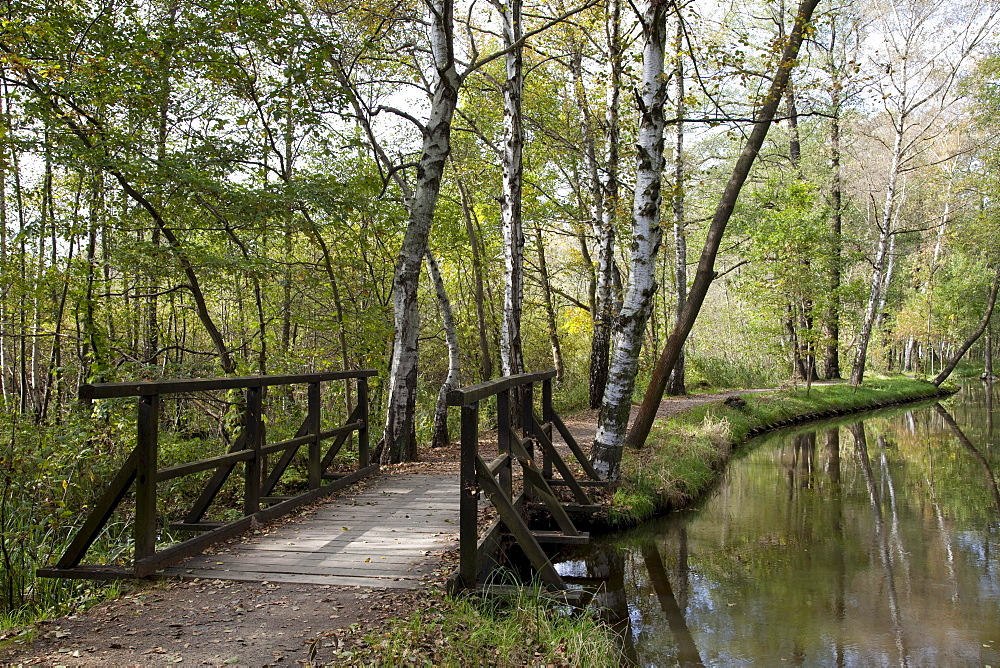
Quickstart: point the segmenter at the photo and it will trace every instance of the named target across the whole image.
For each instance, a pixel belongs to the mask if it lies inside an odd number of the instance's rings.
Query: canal
[[[996,483],[1000,460],[1000,424],[994,429],[994,390],[974,382],[945,404],[924,404],[781,432],[750,442],[732,462],[718,486],[697,507],[598,541],[557,565],[562,574],[602,583],[599,598],[621,638],[630,661],[642,666],[697,665],[920,665],[1000,666],[1000,492]]]

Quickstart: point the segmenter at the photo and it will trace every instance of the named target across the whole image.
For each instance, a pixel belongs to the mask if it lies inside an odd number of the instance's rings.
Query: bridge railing
[[[450,392],[447,404],[461,407],[460,504],[460,567],[451,585],[455,588],[476,588],[494,567],[504,534],[512,536],[528,558],[541,580],[552,588],[564,590],[567,586],[551,564],[542,543],[583,543],[589,540],[588,533],[577,530],[571,514],[597,511],[599,506],[592,504],[584,486],[605,484],[554,409],[552,401],[552,380],[556,374],[555,370],[502,377]],[[480,402],[495,396],[497,416],[497,457],[487,463],[480,451]],[[544,506],[559,530],[532,529],[524,516],[529,501]],[[552,443],[553,428],[559,432],[588,480],[579,480]],[[485,491],[498,516],[483,533],[478,532],[480,491]],[[575,502],[563,502],[553,488],[569,487]],[[541,416],[535,410],[537,385],[541,385]],[[519,466],[521,475],[516,480],[514,464]],[[553,469],[561,476],[555,479]]]
[[[378,472],[378,465],[369,463],[367,379],[377,374],[374,370],[349,371],[283,375],[90,384],[80,386],[80,400],[88,404],[97,399],[137,397],[135,447],[95,503],[93,509],[55,566],[39,569],[39,576],[112,579],[126,577],[143,577],[205,549],[210,544],[233,537],[259,523],[263,523]],[[225,454],[163,467],[159,466],[159,438],[161,397],[219,390],[244,390],[242,429]],[[209,470],[215,470],[182,522],[171,525],[175,529],[202,532],[197,536],[157,551],[157,540],[160,528],[157,512],[157,485],[168,480]],[[131,568],[115,565],[80,565],[84,557],[133,487],[134,491],[134,559]],[[307,384],[307,408],[305,418],[293,438],[274,443],[266,443],[262,401],[265,388]],[[342,380],[356,382],[356,405],[345,424],[324,431],[321,422],[321,383]],[[243,474],[242,518],[226,522],[206,522],[205,515],[228,479],[242,464]],[[270,496],[302,446],[307,448],[308,490],[291,497]],[[357,435],[358,461],[356,470],[345,475],[325,474],[350,435]],[[278,455],[270,466],[268,455]],[[324,453],[324,442],[333,441]]]

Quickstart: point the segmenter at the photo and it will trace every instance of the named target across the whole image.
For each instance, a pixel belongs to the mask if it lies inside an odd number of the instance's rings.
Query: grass
[[[543,596],[536,586],[488,596],[448,597],[439,592],[428,592],[423,606],[406,618],[387,621],[384,625],[386,632],[369,634],[347,641],[348,649],[341,650],[338,658],[353,666],[455,666],[486,665],[502,667],[525,666],[588,666],[599,667],[620,665],[620,650],[611,632],[589,612],[571,614],[567,607]],[[356,628],[353,633],[357,636],[363,632]]]
[[[804,386],[763,393],[749,393],[739,396],[743,403],[727,404],[721,400],[699,406],[656,423],[645,446],[640,449],[627,448],[623,456],[620,482],[611,505],[603,519],[608,528],[615,529],[634,525],[670,510],[686,506],[703,494],[715,481],[729,459],[731,452],[752,434],[771,427],[832,411],[855,411],[895,402],[914,400],[935,395],[938,389],[929,382],[904,378],[872,379],[856,389],[847,384],[813,386],[808,392]]]

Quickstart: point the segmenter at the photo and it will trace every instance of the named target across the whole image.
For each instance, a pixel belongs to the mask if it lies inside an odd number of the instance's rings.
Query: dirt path
[[[385,619],[403,616],[434,601],[426,592],[352,587],[203,580],[189,581],[166,580],[97,606],[84,613],[38,623],[33,629],[0,635],[0,666],[121,666],[196,665],[227,666],[322,665],[336,661],[346,632],[353,624],[375,631]],[[458,447],[454,446],[423,453],[422,462],[398,467],[397,472],[457,473]],[[718,394],[664,398],[657,417],[666,417],[695,406],[741,393],[735,391]],[[596,409],[563,418],[565,423],[584,449],[589,449],[597,423]],[[454,552],[440,554],[441,568],[425,578],[425,588],[440,587],[456,565]]]

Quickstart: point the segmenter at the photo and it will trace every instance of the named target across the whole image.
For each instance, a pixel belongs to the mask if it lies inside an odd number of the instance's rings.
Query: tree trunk
[[[593,328],[590,362],[589,400],[591,408],[599,408],[607,384],[612,330],[617,310],[614,283],[615,261],[615,223],[619,194],[618,174],[620,131],[619,120],[622,61],[622,47],[620,31],[621,12],[619,0],[609,0],[605,26],[610,74],[606,94],[605,139],[605,158],[603,170],[595,170],[598,188],[595,192],[595,202],[600,201],[599,215],[594,218],[594,234],[596,242],[597,260],[592,316]]]
[[[667,12],[672,5],[664,0],[650,0],[644,7],[641,19],[645,41],[640,92],[637,101],[640,113],[637,146],[637,166],[633,213],[630,267],[630,279],[616,325],[614,348],[591,458],[596,469],[606,479],[616,479],[620,462],[620,446],[627,425],[642,342],[657,286],[655,277],[656,258],[662,235],[660,225],[661,181],[664,164],[664,105],[668,94],[664,72]]]
[[[464,219],[469,239],[469,244],[472,255],[472,267],[474,286],[474,296],[480,354],[480,367],[481,381],[491,379],[493,374],[493,364],[491,348],[489,342],[486,314],[486,302],[483,275],[483,254],[474,219],[474,210],[462,179],[458,178],[456,182],[460,194]]]
[[[556,380],[561,381],[564,375],[564,367],[558,330],[557,320],[552,295],[552,291],[548,271],[541,228],[536,219],[535,226],[535,243],[538,260],[539,279],[541,284],[546,314],[546,320],[554,366],[556,373]]]
[[[986,311],[978,327],[966,340],[953,356],[951,360],[931,382],[937,387],[948,378],[967,351],[980,337],[989,325],[995,305],[1000,281],[1000,267],[998,265],[988,298]]]
[[[672,206],[675,249],[675,284],[676,306],[674,326],[676,327],[687,297],[687,260],[686,229],[684,215],[684,172],[683,153],[685,101],[684,69],[683,65],[684,51],[683,47],[684,33],[682,16],[678,10],[676,14],[677,24],[675,42],[675,89],[676,115],[674,137],[675,141],[673,161],[674,173],[674,180],[671,200]],[[683,345],[668,381],[666,393],[672,396],[686,395],[685,380],[685,351]]]
[[[829,66],[832,78],[831,89],[830,147],[831,161],[830,205],[829,267],[828,300],[824,320],[824,333],[826,340],[824,363],[824,378],[829,380],[841,378],[839,353],[840,319],[840,300],[842,261],[842,181],[840,135],[841,90],[842,86],[839,70],[834,61],[836,41],[836,18],[832,22]]]
[[[448,352],[448,370],[446,378],[440,387],[435,408],[432,441],[432,447],[446,447],[450,442],[447,422],[448,414],[447,394],[460,386],[460,355],[457,331],[451,305],[438,264],[432,253],[428,250],[426,254],[427,267],[440,309]]]
[[[381,463],[389,464],[416,458],[416,437],[414,419],[417,385],[419,318],[417,296],[422,259],[428,248],[428,239],[447,157],[450,151],[450,137],[451,123],[457,102],[461,78],[455,67],[453,36],[453,0],[429,0],[431,41],[436,73],[429,117],[423,129],[423,141],[408,223],[398,257],[393,279],[392,297],[394,318],[394,338],[388,385],[385,428],[381,443]]]
[[[645,442],[651,428],[668,379],[682,348],[694,324],[709,288],[716,275],[714,265],[727,224],[732,214],[740,192],[766,136],[783,95],[784,88],[797,57],[804,30],[819,0],[803,0],[798,8],[793,28],[767,95],[715,211],[692,284],[678,323],[668,338],[654,369],[635,422],[626,441],[633,446],[639,446]],[[617,446],[617,458],[621,456],[621,440]]]
[[[878,307],[881,301],[881,294],[890,253],[893,213],[896,200],[896,189],[902,152],[903,124],[901,119],[895,129],[895,136],[888,181],[881,219],[880,233],[871,282],[871,292],[858,340],[858,347],[851,374],[850,381],[852,385],[860,385],[863,379],[868,349],[874,325],[878,315]]]
[[[523,260],[524,238],[522,223],[522,204],[523,148],[524,138],[522,108],[523,88],[523,74],[521,8],[521,0],[512,0],[498,5],[502,15],[507,80],[503,88],[504,104],[504,126],[503,183],[500,201],[504,249],[505,269],[504,305],[500,341],[501,367],[503,375],[523,374],[524,368],[521,334],[521,321],[523,298]]]

